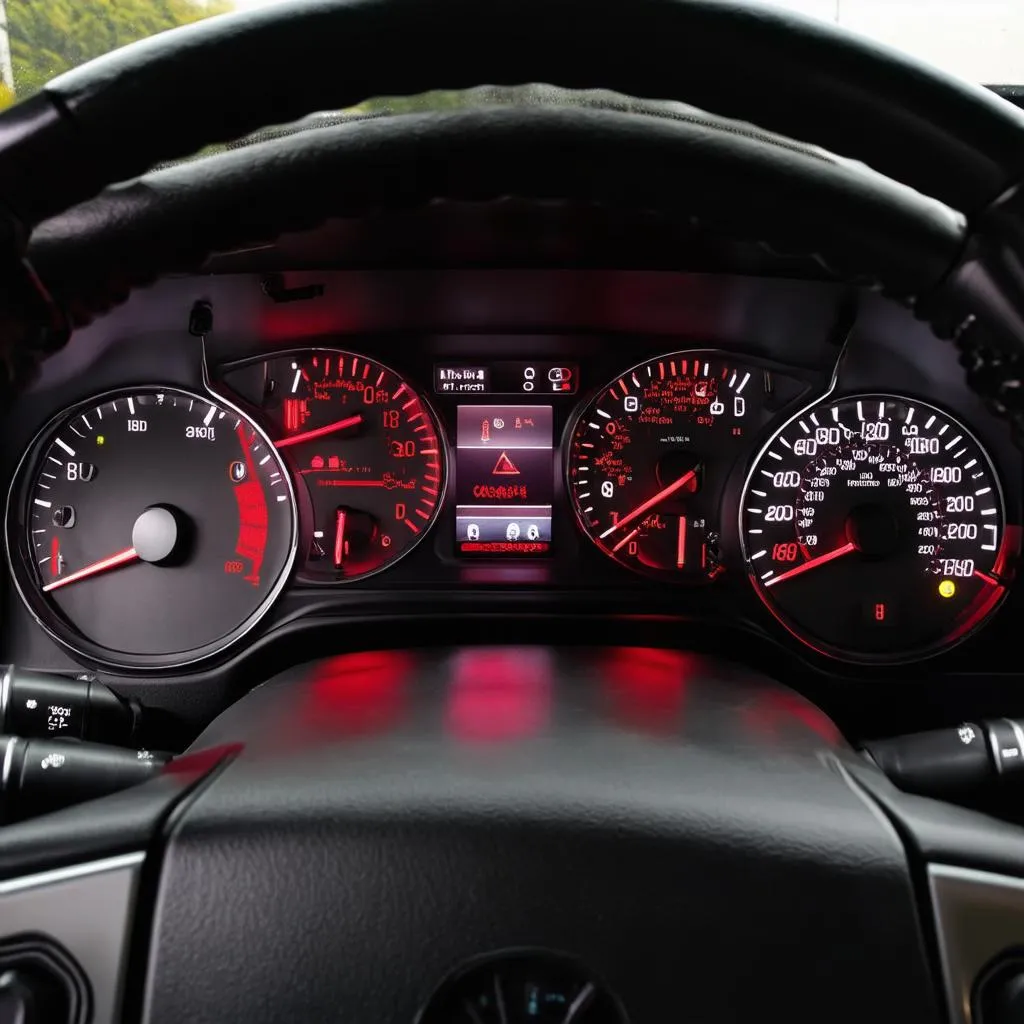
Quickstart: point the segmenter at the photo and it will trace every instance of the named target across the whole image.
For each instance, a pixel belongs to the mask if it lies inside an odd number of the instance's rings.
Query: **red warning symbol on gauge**
[[[520,471],[508,456],[504,450],[499,457],[493,470],[491,475],[504,476],[520,475]]]

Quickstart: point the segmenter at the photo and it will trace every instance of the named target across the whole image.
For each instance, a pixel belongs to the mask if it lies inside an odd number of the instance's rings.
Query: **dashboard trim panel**
[[[77,960],[88,980],[92,998],[92,1024],[113,1024],[120,1020],[130,939],[140,874],[145,857],[141,851],[0,882],[0,938],[26,933],[42,933],[55,940]]]
[[[989,967],[1004,954],[1019,950],[1024,944],[1024,880],[988,872],[948,865],[930,864],[927,869],[928,885],[932,902],[948,1010],[953,1024],[974,1024],[976,1017],[974,1010],[977,983]]]

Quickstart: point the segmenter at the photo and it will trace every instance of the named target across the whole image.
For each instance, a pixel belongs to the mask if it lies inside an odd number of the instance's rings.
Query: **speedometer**
[[[1005,595],[1009,557],[1016,545],[1017,530],[1007,530],[1000,484],[989,458],[975,437],[949,414],[922,402],[886,395],[857,395],[826,402],[796,417],[774,436],[751,468],[741,501],[740,524],[744,555],[753,584],[773,614],[796,635],[815,648],[852,660],[895,661],[933,653],[962,640],[992,613]]]

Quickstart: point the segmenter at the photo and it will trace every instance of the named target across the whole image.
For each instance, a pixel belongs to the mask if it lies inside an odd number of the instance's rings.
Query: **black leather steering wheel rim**
[[[201,174],[188,164],[160,170],[108,191],[47,222],[34,234],[29,252],[33,265],[79,325],[121,300],[127,287],[147,284],[162,273],[196,271],[208,256],[312,227],[330,218],[419,206],[436,199],[488,201],[506,196],[539,201],[563,199],[621,209],[652,209],[733,239],[764,244],[775,251],[813,257],[837,277],[904,298],[933,291],[961,250],[965,239],[964,219],[942,204],[889,179],[809,149],[723,129],[715,120],[676,120],[608,110],[533,107],[403,115],[318,129],[205,158]]]
[[[0,196],[30,226],[116,181],[133,177],[157,163],[320,109],[349,106],[371,96],[533,81],[578,88],[605,88],[651,99],[677,99],[857,158],[895,179],[973,215],[991,203],[1024,174],[1024,114],[991,94],[826,24],[759,4],[714,0],[640,0],[596,5],[584,0],[491,0],[303,0],[199,23],[154,37],[100,58],[51,82],[39,96],[0,117]]]

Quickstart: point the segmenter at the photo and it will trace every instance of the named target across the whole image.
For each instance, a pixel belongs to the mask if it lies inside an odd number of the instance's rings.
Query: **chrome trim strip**
[[[6,793],[13,762],[14,754],[17,741],[17,737],[8,737],[2,765],[2,769],[0,769],[0,796]]]
[[[1009,725],[1014,735],[1018,748],[1021,752],[1022,759],[1024,756],[1024,731],[1017,722],[1008,718],[1002,720]]]
[[[983,730],[987,736],[987,739],[994,766],[997,774],[1003,774],[1003,768],[999,750],[999,745],[994,730],[990,729]]]
[[[146,856],[142,851],[127,854],[53,870],[0,882],[0,896],[44,886],[49,886],[81,878],[140,865]]]
[[[5,668],[2,678],[0,678],[0,731],[6,727],[7,714],[9,706],[11,681],[14,668],[14,664],[8,664]]]
[[[944,865],[928,865],[928,878],[948,1009],[952,1024],[974,1024],[971,1002],[974,987],[980,975],[1001,953],[1024,946],[1024,880],[987,872]]]

